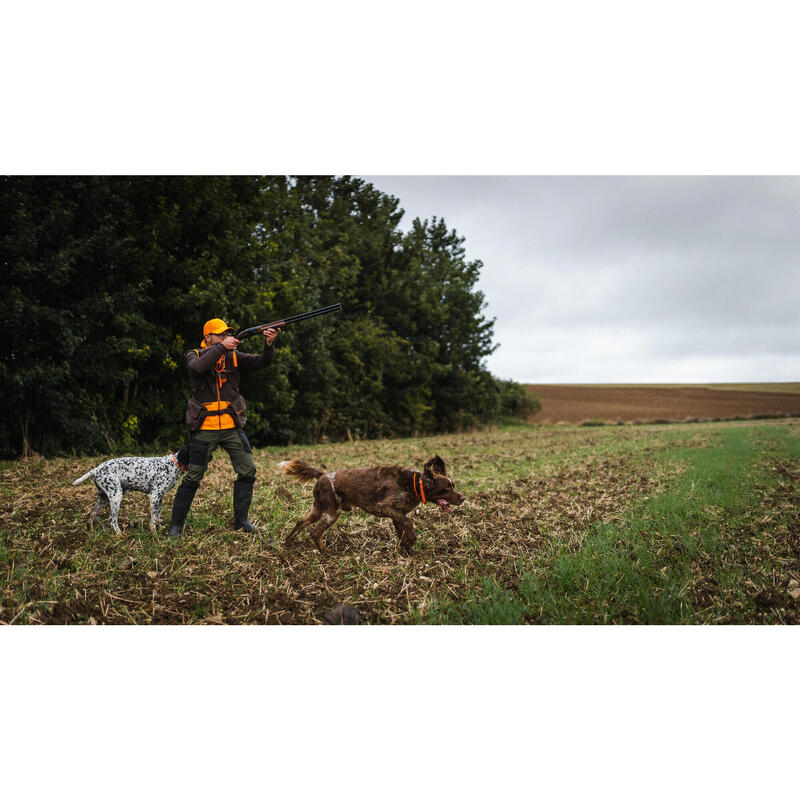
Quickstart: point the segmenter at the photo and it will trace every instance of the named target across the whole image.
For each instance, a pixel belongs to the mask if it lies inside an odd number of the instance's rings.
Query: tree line
[[[200,344],[204,321],[219,316],[236,329],[340,301],[344,311],[291,327],[281,334],[274,365],[244,378],[243,393],[248,403],[248,434],[255,445],[407,435],[464,430],[503,418],[529,416],[537,402],[522,385],[492,377],[483,361],[493,350],[493,321],[484,317],[485,299],[476,286],[482,263],[465,258],[464,240],[441,219],[416,220],[407,232],[398,227],[403,213],[397,199],[354,177],[215,176],[149,177],[10,177],[2,178],[0,198],[0,251],[7,287],[2,313],[7,349],[0,363],[0,379],[10,414],[0,416],[0,455],[139,452],[176,447],[186,436],[183,418],[189,385],[184,353]],[[241,346],[254,351],[263,345],[254,338]]]

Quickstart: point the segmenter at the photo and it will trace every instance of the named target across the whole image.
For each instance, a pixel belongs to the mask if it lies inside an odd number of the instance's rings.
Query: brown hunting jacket
[[[187,406],[186,423],[190,430],[222,430],[236,427],[243,428],[247,419],[245,403],[239,392],[240,379],[239,370],[254,370],[270,365],[274,359],[275,345],[266,345],[261,354],[251,354],[228,350],[220,343],[210,347],[202,346],[186,353],[186,360],[192,382],[192,393]]]

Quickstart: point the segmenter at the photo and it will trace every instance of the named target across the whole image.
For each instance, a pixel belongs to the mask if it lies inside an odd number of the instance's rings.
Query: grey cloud
[[[705,370],[707,380],[796,380],[800,371],[800,334],[796,321],[800,297],[800,179],[789,177],[423,177],[368,177],[380,189],[400,198],[408,226],[414,217],[440,216],[466,237],[467,257],[484,261],[480,284],[488,303],[487,315],[497,317],[495,332],[500,347],[487,363],[496,374],[521,380],[588,380],[589,373],[602,382],[641,380],[696,380],[695,372]]]

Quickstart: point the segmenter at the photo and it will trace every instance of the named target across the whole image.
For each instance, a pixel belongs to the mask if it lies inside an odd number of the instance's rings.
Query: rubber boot
[[[248,518],[249,508],[252,501],[254,478],[240,478],[233,483],[233,504],[235,517],[234,530],[242,530],[247,533],[253,533],[258,530]]]
[[[190,480],[184,479],[177,490],[172,510],[171,524],[167,537],[173,539],[177,539],[182,533],[185,520],[199,485],[200,484]]]

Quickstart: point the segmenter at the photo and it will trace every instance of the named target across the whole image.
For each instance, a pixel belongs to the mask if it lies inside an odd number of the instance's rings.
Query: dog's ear
[[[446,475],[446,469],[444,461],[437,455],[436,455],[424,465],[424,472],[430,474],[432,477],[437,475],[444,476]]]

